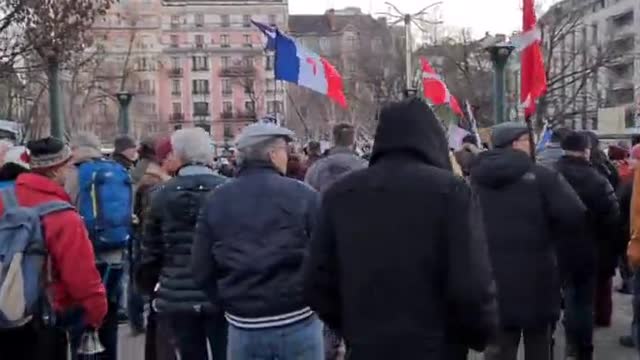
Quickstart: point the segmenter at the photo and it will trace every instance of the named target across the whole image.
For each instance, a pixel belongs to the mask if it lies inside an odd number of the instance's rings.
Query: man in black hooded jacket
[[[567,356],[579,360],[591,360],[593,355],[594,299],[597,275],[602,273],[610,277],[615,272],[617,251],[623,244],[620,228],[620,214],[619,205],[613,188],[607,179],[590,164],[590,140],[584,133],[571,132],[563,140],[561,145],[564,154],[555,165],[556,170],[561,173],[577,193],[587,208],[587,218],[582,231],[573,235],[579,237],[583,245],[573,251],[573,255],[579,258],[584,265],[568,276],[565,289],[565,311],[564,315],[567,344]]]
[[[560,308],[560,286],[557,259],[563,267],[572,268],[567,250],[573,247],[566,244],[556,244],[556,240],[570,240],[572,236],[562,236],[579,231],[584,224],[585,208],[575,192],[557,172],[532,162],[530,152],[530,139],[526,125],[518,123],[503,123],[492,128],[492,142],[495,149],[480,154],[471,168],[471,184],[480,197],[492,264],[497,286],[501,328],[496,340],[484,355],[487,360],[516,360],[520,337],[524,336],[526,360],[546,360],[551,358],[551,339],[552,325],[558,320]]]
[[[339,180],[324,193],[316,230],[313,235],[305,276],[305,295],[311,307],[325,323],[345,336],[349,360],[406,359],[466,359],[466,347],[482,351],[497,327],[495,292],[479,210],[466,183],[452,174],[444,130],[430,109],[422,100],[414,99],[388,106],[382,111],[369,168],[353,172]]]

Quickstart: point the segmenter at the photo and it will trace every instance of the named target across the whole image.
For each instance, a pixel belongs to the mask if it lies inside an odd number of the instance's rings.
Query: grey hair
[[[270,157],[270,153],[273,149],[273,148],[281,137],[274,137],[269,139],[268,139],[251,146],[238,150],[237,160],[239,164],[249,161],[271,161]]]
[[[213,161],[213,150],[211,146],[211,141],[209,135],[201,127],[196,127],[190,128],[181,129],[172,134],[171,139],[172,152],[184,163],[197,163],[211,165]]]
[[[98,150],[102,149],[101,148],[101,142],[97,135],[93,133],[89,132],[77,132],[72,138],[70,142],[72,148],[90,148]]]

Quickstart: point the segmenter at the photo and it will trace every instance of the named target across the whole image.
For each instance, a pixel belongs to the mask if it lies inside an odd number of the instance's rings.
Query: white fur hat
[[[27,148],[23,146],[12,146],[7,152],[5,156],[5,163],[13,163],[18,165],[26,169],[30,169],[29,162],[29,152]]]

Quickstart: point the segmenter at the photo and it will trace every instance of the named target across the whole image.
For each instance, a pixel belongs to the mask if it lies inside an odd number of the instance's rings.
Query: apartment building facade
[[[134,94],[130,113],[135,135],[139,137],[168,132],[182,127],[199,126],[210,132],[213,141],[220,148],[229,147],[237,133],[245,126],[263,115],[283,113],[284,109],[284,93],[276,91],[273,73],[274,55],[264,51],[264,36],[251,24],[251,20],[267,23],[286,29],[288,18],[287,0],[120,0],[105,19],[95,24],[94,29],[99,46],[104,50],[105,65],[97,74],[97,81],[110,92],[124,89]],[[94,111],[99,114],[106,111],[111,116],[117,116],[117,105],[113,101]],[[108,135],[98,130],[104,137]]]
[[[598,110],[605,108],[617,108],[624,109],[626,127],[632,127],[637,113],[640,97],[640,0],[565,0],[553,6],[541,18],[544,46],[548,56],[546,58],[549,69],[549,93],[546,99],[546,120],[563,123],[574,128],[598,130]],[[519,69],[515,66],[516,76]]]

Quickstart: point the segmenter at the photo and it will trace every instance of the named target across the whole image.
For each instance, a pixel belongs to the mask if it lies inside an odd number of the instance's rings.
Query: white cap
[[[4,164],[13,163],[18,165],[26,169],[30,169],[29,162],[29,152],[27,148],[23,146],[14,146],[9,149],[5,155]]]

